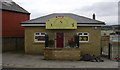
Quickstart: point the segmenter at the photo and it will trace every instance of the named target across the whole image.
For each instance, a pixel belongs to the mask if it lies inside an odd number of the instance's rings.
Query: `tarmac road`
[[[5,68],[112,68],[110,69],[114,68],[117,69],[118,67],[118,62],[113,61],[106,59],[104,59],[104,62],[92,62],[78,61],[63,61],[51,60],[47,61],[49,60],[43,60],[44,57],[40,55],[32,55],[18,54],[7,53],[3,53],[2,62],[3,60],[2,66]]]

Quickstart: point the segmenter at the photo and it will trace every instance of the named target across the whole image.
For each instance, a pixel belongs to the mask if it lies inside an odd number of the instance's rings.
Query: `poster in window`
[[[38,41],[45,41],[45,36],[35,36],[35,39]]]
[[[79,39],[79,41],[88,41],[88,36],[80,36]]]

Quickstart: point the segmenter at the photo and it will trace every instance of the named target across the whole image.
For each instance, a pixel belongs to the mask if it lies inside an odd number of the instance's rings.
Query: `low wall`
[[[80,49],[78,48],[60,48],[62,49],[56,48],[58,49],[52,48],[47,48],[45,49],[44,50],[44,59],[49,60],[74,60],[72,61],[76,60],[80,60]]]

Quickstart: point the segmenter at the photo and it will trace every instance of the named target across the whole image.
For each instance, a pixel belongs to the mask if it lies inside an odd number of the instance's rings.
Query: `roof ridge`
[[[29,12],[22,7],[18,4],[14,2],[12,3],[14,3],[20,8],[29,13]]]

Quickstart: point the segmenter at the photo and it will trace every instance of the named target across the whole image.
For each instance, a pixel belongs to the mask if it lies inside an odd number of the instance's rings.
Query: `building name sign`
[[[52,18],[51,17],[48,21],[47,19],[46,25],[46,29],[77,29],[77,22],[73,19],[69,17],[63,16],[56,16]]]

